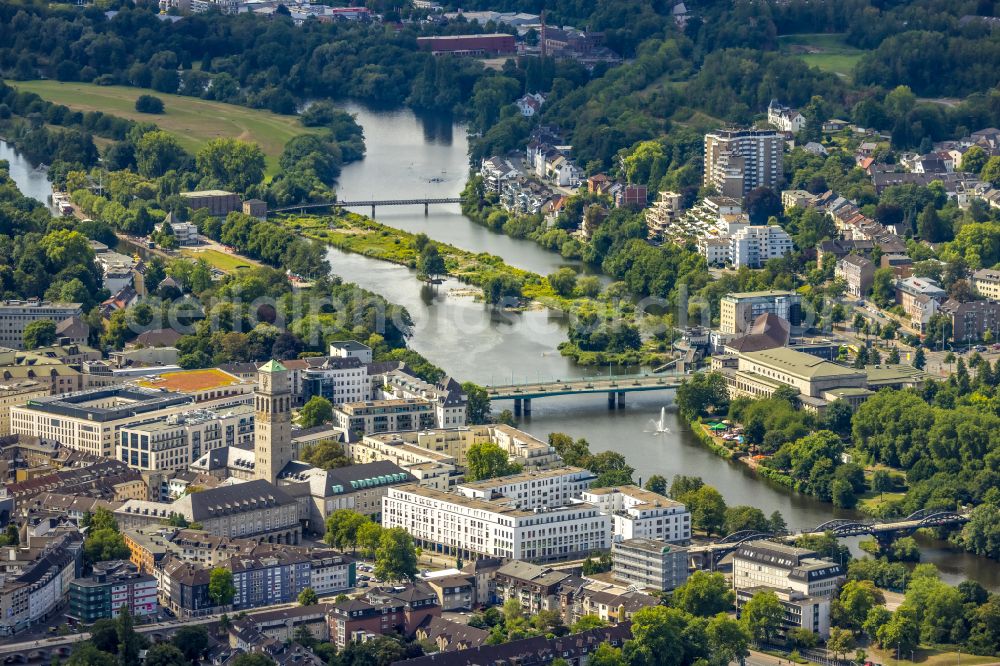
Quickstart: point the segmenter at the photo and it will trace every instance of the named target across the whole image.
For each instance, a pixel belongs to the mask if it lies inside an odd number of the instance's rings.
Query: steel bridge
[[[429,213],[429,205],[461,203],[461,199],[457,197],[439,197],[435,198],[390,199],[380,200],[339,200],[323,202],[306,203],[290,206],[281,207],[269,210],[268,213],[275,213],[299,211],[304,213],[309,210],[329,208],[371,208],[371,215],[374,219],[376,207],[385,206],[397,206],[424,205],[425,215]]]

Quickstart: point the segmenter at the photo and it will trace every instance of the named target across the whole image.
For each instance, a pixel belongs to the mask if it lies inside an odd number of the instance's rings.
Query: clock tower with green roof
[[[254,395],[255,417],[255,477],[275,483],[279,473],[292,459],[291,432],[291,403],[292,399],[288,370],[279,361],[271,360],[258,369],[258,385]]]

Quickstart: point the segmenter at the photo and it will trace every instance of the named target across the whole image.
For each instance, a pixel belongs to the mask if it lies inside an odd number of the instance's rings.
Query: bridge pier
[[[424,203],[425,215],[426,216],[430,215],[429,214],[429,203],[425,201]]]
[[[616,392],[608,392],[607,396],[608,404],[608,409],[615,409],[616,405]]]
[[[514,401],[514,415],[519,417],[522,413],[522,399],[516,398]]]
[[[373,203],[371,207],[372,211],[371,214],[371,218],[374,219],[375,217],[375,208],[376,208],[374,204]]]
[[[531,415],[532,410],[531,403],[531,399],[526,397],[523,401],[523,412],[526,417]]]
[[[625,392],[617,392],[617,409],[623,409],[625,405]]]

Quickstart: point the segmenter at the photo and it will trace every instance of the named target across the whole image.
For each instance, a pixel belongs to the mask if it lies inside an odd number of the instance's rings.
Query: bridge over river
[[[837,519],[826,522],[812,529],[795,534],[778,535],[752,530],[745,530],[728,535],[713,543],[689,547],[689,556],[697,568],[714,568],[724,557],[733,552],[745,542],[762,539],[768,539],[792,542],[801,536],[831,534],[836,537],[841,538],[871,535],[883,545],[887,545],[900,536],[911,534],[921,528],[960,524],[969,521],[969,513],[926,509],[916,512],[904,518],[880,522],[867,520]]]
[[[429,205],[461,203],[461,199],[457,197],[440,197],[434,198],[387,199],[381,200],[368,199],[364,200],[351,200],[347,199],[323,202],[305,203],[292,206],[286,206],[268,210],[267,214],[298,211],[303,213],[309,210],[332,208],[371,208],[371,215],[374,219],[376,207],[385,206],[400,206],[423,205],[425,214],[429,214]]]
[[[547,397],[601,393],[606,393],[608,408],[623,407],[625,393],[676,389],[684,379],[684,375],[640,375],[609,376],[563,380],[531,382],[520,384],[492,385],[484,387],[492,401],[505,400],[514,400],[514,414],[530,414],[532,400]]]

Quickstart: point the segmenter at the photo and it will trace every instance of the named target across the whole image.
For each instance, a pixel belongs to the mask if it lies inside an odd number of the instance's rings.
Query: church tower
[[[255,477],[274,483],[278,474],[292,459],[291,434],[291,391],[288,370],[277,361],[271,360],[258,369],[258,385],[254,394],[255,416]]]

